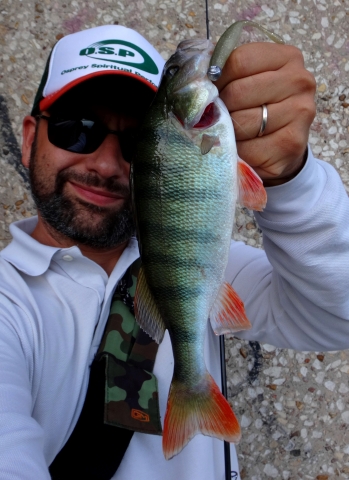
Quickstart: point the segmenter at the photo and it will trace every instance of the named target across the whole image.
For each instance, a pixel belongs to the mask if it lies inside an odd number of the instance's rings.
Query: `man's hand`
[[[292,46],[264,42],[246,44],[235,49],[227,61],[220,79],[215,83],[220,91],[220,96],[230,112],[233,120],[239,156],[254,168],[267,186],[279,185],[293,178],[301,169],[304,163],[310,126],[316,113],[314,98],[316,85],[313,75],[304,68],[304,60],[300,50]],[[267,104],[268,114],[267,124],[263,136],[257,137],[262,121],[262,104]]]

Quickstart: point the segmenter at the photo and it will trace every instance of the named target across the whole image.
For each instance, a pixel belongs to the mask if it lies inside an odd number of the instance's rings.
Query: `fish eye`
[[[170,66],[166,71],[166,75],[171,76],[169,77],[173,77],[179,70],[179,66],[173,65],[174,66]]]

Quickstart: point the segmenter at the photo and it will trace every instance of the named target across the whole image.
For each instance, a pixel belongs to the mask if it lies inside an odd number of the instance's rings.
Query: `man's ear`
[[[37,121],[33,116],[27,116],[23,119],[23,129],[22,152],[22,164],[27,168],[29,168],[31,152],[32,147],[35,137]]]

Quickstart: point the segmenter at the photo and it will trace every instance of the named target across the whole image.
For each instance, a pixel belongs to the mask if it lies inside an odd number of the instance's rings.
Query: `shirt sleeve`
[[[44,434],[42,428],[32,416],[33,401],[32,370],[32,360],[27,341],[22,340],[27,337],[28,331],[24,333],[30,323],[24,312],[3,295],[0,295],[0,425],[0,478],[6,480],[41,479],[39,480],[51,479],[44,456]]]
[[[265,211],[254,214],[263,233],[264,251],[247,246],[240,242],[232,242],[226,278],[231,283],[245,304],[246,313],[253,326],[251,330],[238,332],[237,337],[269,343],[279,347],[300,350],[336,350],[348,348],[349,332],[349,199],[340,178],[334,168],[325,162],[315,159],[310,150],[307,161],[303,169],[294,179],[283,185],[267,188],[268,200]]]

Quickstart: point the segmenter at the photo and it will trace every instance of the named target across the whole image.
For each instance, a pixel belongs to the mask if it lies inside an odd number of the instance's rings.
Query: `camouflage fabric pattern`
[[[98,359],[106,358],[106,372],[104,423],[141,432],[162,435],[162,430],[159,411],[157,380],[152,372],[158,347],[157,343],[139,327],[134,316],[133,302],[138,274],[140,266],[140,259],[133,263],[119,283],[113,296],[110,313],[98,353]]]

